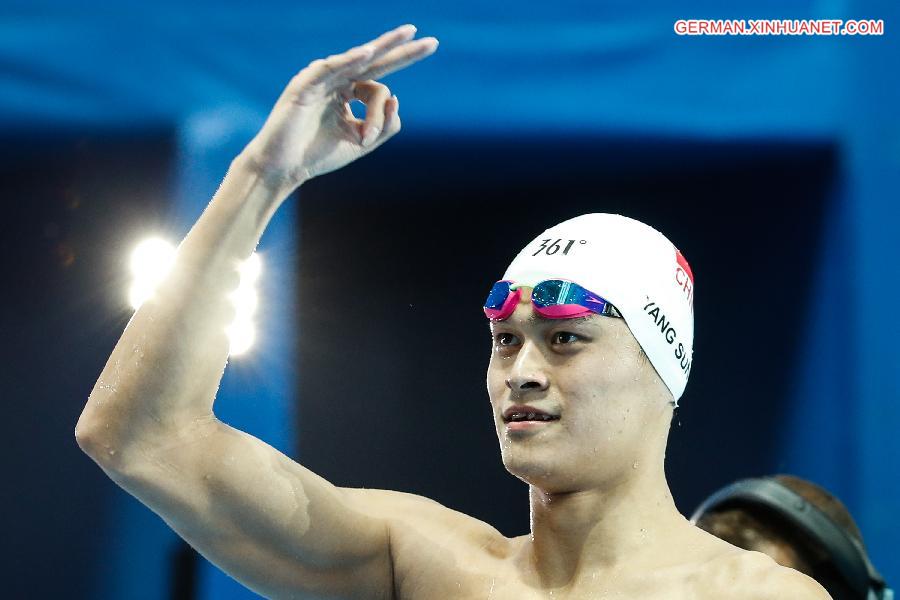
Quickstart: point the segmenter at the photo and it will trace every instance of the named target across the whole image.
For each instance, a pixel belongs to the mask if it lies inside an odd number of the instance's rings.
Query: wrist
[[[266,161],[256,154],[245,149],[232,160],[229,172],[250,177],[255,177],[264,186],[282,199],[289,195],[309,179],[308,171],[304,168],[288,169],[273,167]]]

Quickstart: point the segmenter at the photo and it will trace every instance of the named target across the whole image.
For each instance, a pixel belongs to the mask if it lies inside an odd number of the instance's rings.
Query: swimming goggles
[[[531,297],[534,308],[540,314],[548,318],[560,319],[586,316],[593,313],[613,317],[621,317],[619,311],[605,299],[573,282],[560,279],[549,279],[537,283],[533,288]],[[484,313],[491,320],[504,320],[512,314],[520,300],[521,294],[520,285],[508,280],[500,280],[495,283],[490,291],[484,306]]]

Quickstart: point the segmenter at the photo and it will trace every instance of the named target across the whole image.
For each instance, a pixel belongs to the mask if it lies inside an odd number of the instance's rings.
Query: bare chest
[[[683,581],[673,581],[666,583],[658,580],[635,582],[582,582],[572,587],[537,589],[517,580],[505,578],[501,575],[473,575],[469,573],[449,578],[423,578],[401,590],[398,594],[398,600],[418,600],[428,598],[479,600],[579,600],[586,599],[621,600],[705,600],[706,595],[702,595],[690,585]]]
[[[408,539],[397,544],[395,558],[395,592],[397,600],[453,599],[482,600],[570,600],[593,599],[617,600],[703,600],[708,596],[703,593],[702,578],[697,571],[685,567],[625,576],[600,573],[581,573],[576,581],[555,588],[542,586],[528,579],[509,558],[498,554],[487,544],[481,546],[459,545],[457,540],[447,540],[440,544]]]

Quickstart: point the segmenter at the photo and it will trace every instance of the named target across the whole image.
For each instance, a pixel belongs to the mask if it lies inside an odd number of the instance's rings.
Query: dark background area
[[[457,138],[396,140],[376,154],[304,186],[298,196],[299,267],[297,447],[294,458],[338,485],[394,489],[425,495],[488,522],[510,537],[528,531],[527,488],[503,470],[484,383],[490,339],[480,307],[487,291],[522,245],[547,226],[584,212],[622,212],[665,231],[687,256],[696,275],[696,366],[673,423],[666,464],[678,508],[687,513],[720,482],[779,470],[773,434],[779,428],[801,320],[792,311],[808,300],[811,264],[821,242],[819,220],[827,205],[837,161],[835,150],[825,145],[761,143],[750,145],[698,144],[656,139]],[[4,334],[2,384],[8,414],[1,433],[14,451],[3,453],[2,466],[17,484],[4,490],[0,508],[7,516],[7,567],[19,575],[6,590],[19,598],[57,595],[62,581],[70,597],[88,597],[88,568],[108,531],[105,510],[113,494],[123,494],[75,444],[73,427],[94,382],[131,313],[125,302],[127,253],[143,233],[175,230],[167,215],[174,157],[171,132],[151,130],[116,136],[78,135],[4,139],[3,181],[6,224],[1,255],[7,282],[1,323]],[[173,597],[191,598],[197,556],[175,545],[169,572]],[[58,578],[43,577],[48,564],[58,565]]]
[[[166,228],[174,146],[170,130],[145,130],[125,135],[81,134],[75,131],[38,133],[5,138],[0,141],[3,223],[0,245],[0,267],[5,279],[0,324],[4,342],[0,347],[0,390],[5,414],[0,429],[5,451],[0,454],[0,470],[9,478],[0,493],[0,511],[4,516],[4,596],[10,598],[89,597],[97,558],[110,550],[105,543],[114,493],[122,493],[78,447],[74,435],[76,423],[93,386],[132,312],[126,300],[129,280],[127,260],[136,240],[151,232]]]

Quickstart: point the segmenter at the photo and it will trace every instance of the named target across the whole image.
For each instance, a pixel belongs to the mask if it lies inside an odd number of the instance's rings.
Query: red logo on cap
[[[694,280],[692,271],[687,261],[680,251],[676,247],[675,254],[677,265],[675,272],[675,282],[684,292],[692,308],[693,308],[693,284]]]

